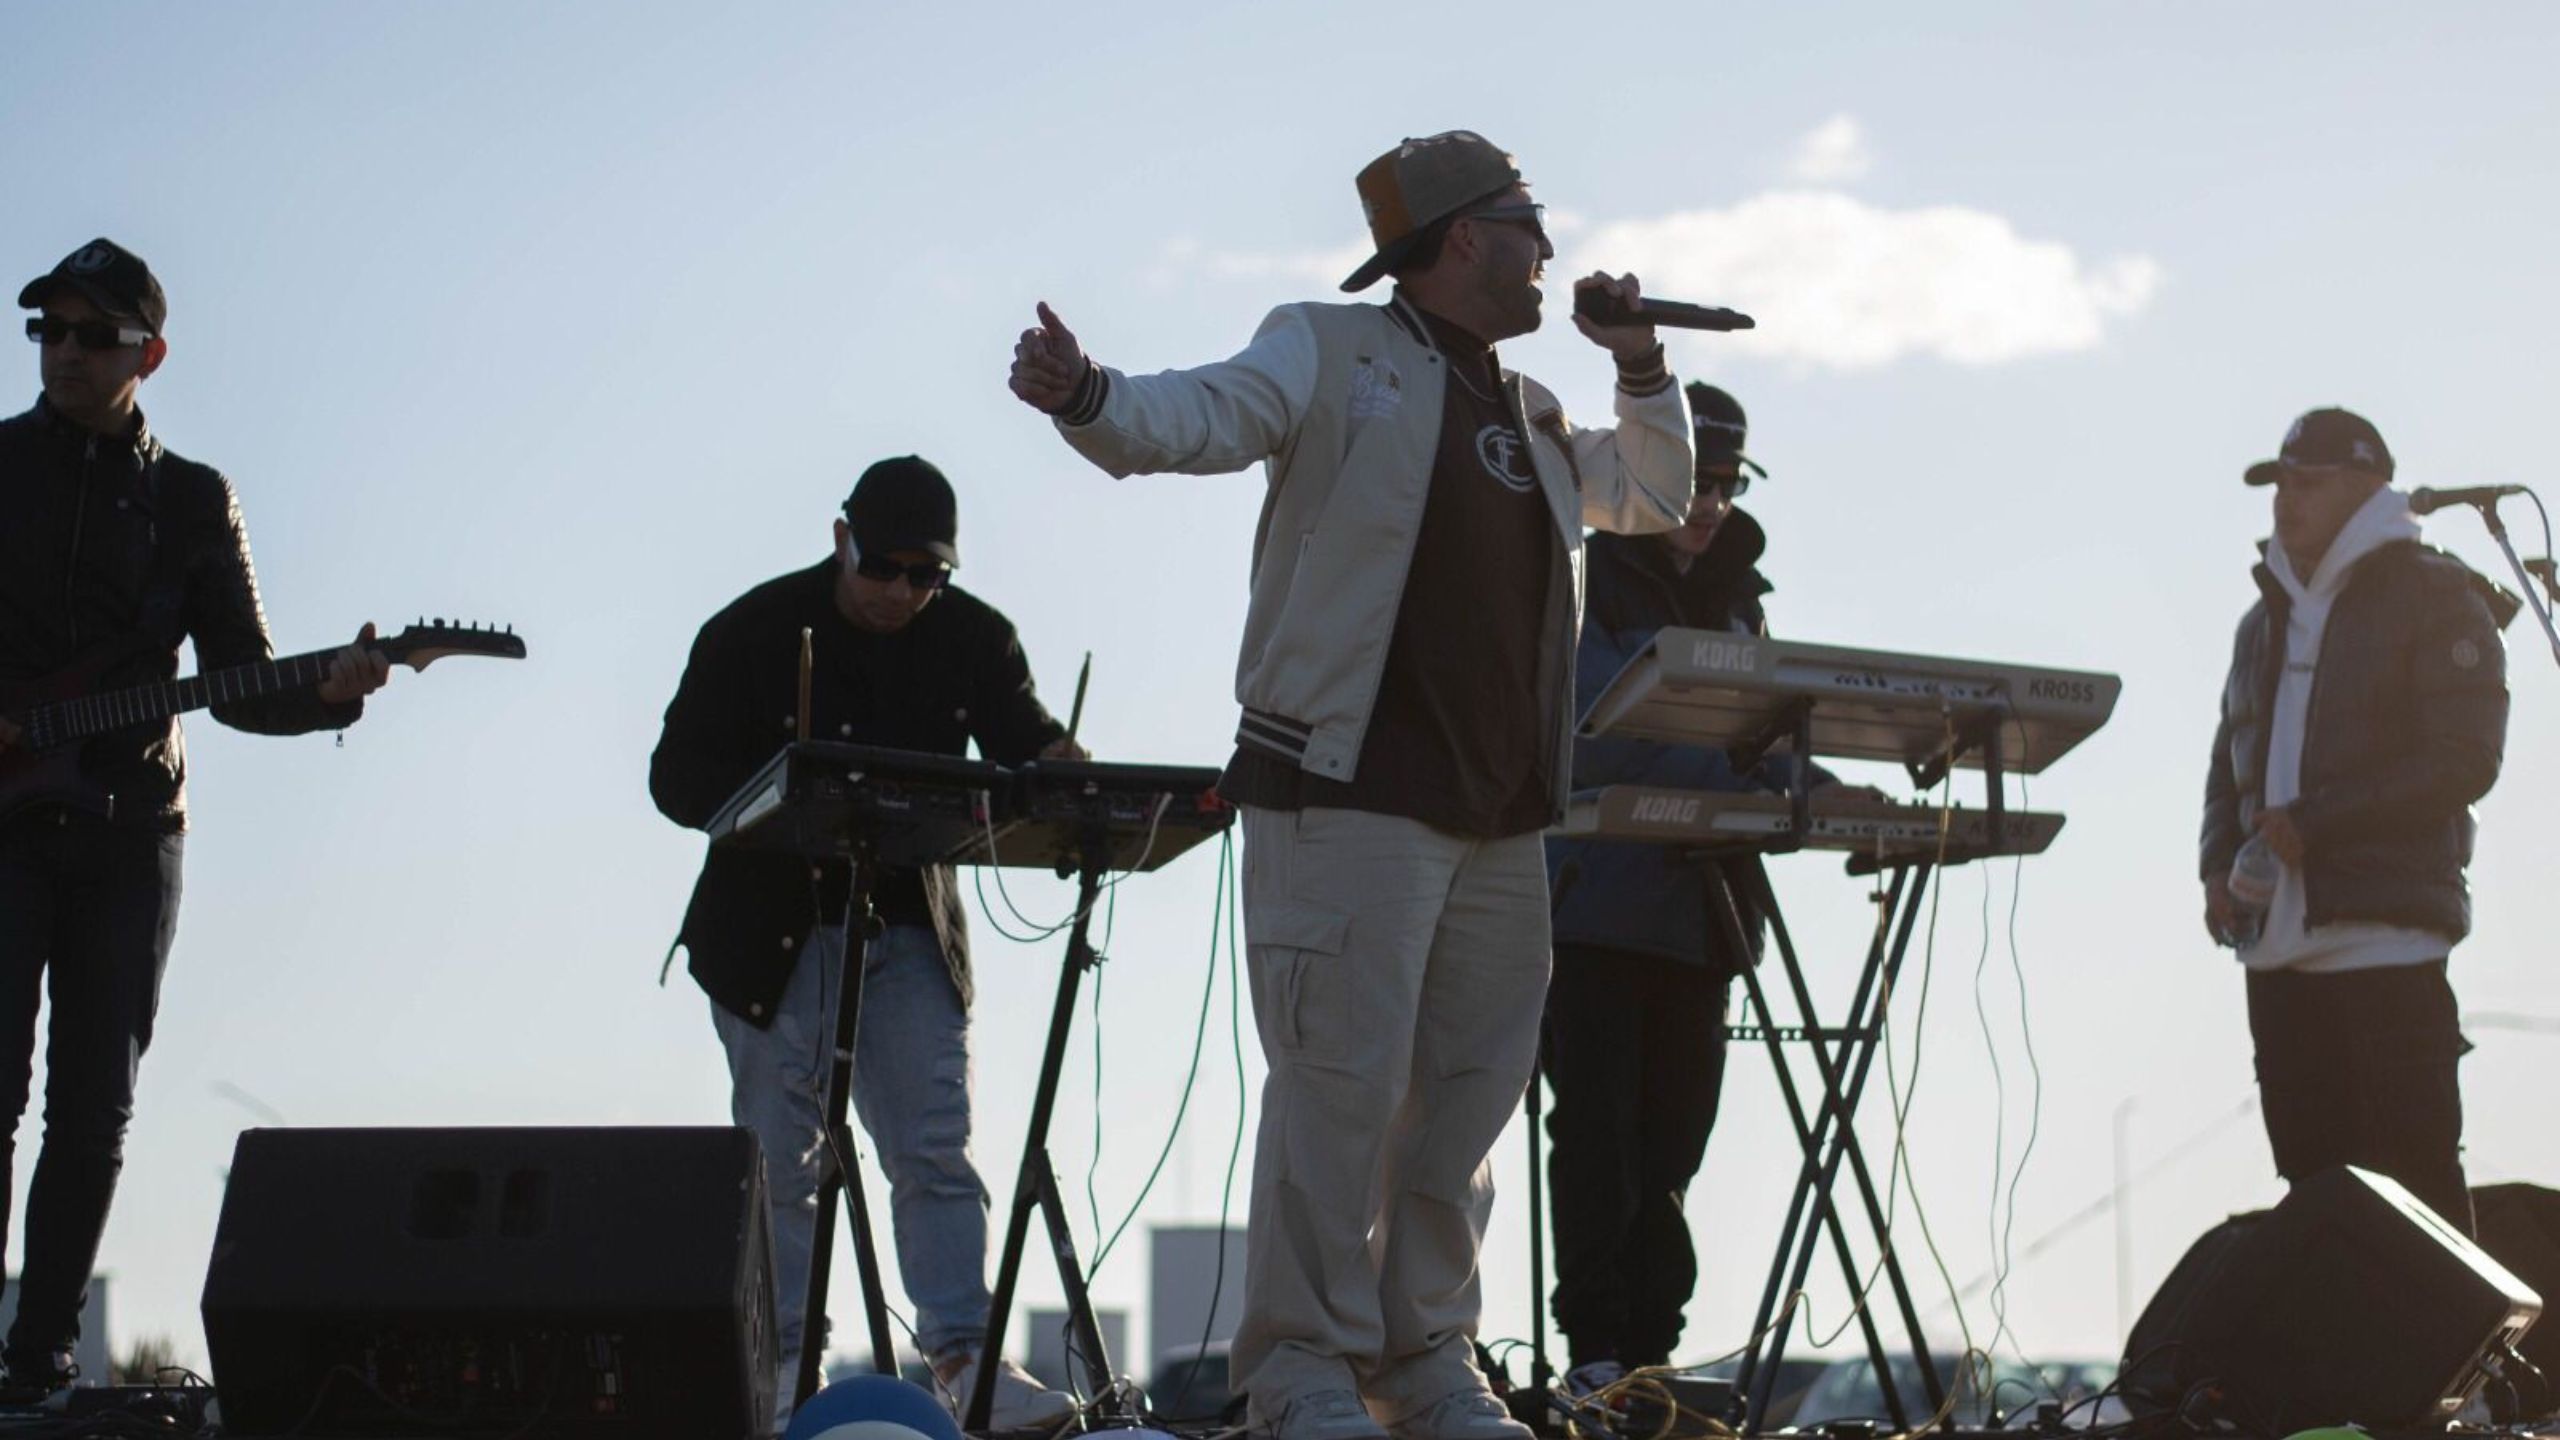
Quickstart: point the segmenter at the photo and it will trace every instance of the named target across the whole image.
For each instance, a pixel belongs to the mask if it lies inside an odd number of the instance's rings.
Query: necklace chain
[[[1471,395],[1488,404],[1494,403],[1496,397],[1485,390],[1479,388],[1463,373],[1467,367],[1454,357],[1446,357],[1451,373]]]

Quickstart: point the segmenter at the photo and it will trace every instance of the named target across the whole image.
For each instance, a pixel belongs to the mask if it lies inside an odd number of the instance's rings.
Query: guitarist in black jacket
[[[754,772],[795,736],[801,634],[812,635],[811,738],[961,757],[971,746],[999,765],[1081,754],[1039,700],[1013,625],[991,606],[947,582],[956,562],[956,496],[938,468],[913,456],[882,460],[864,472],[834,525],[836,554],[752,588],[710,619],[699,632],[652,758],[649,785],[658,809],[677,824],[700,829]],[[889,1181],[898,1267],[916,1311],[916,1338],[951,1396],[969,1397],[990,1303],[984,1277],[988,1197],[971,1160],[967,1010],[972,992],[962,898],[950,866],[883,871],[873,901],[884,928],[868,943],[853,1100]],[[802,1348],[803,1301],[813,1244],[823,1112],[849,877],[843,864],[814,865],[789,855],[714,846],[708,853],[678,936],[730,1060],[733,1120],[759,1132],[769,1179],[780,1364],[778,1432],[787,1421]],[[1071,1411],[1070,1401],[1001,1359],[993,1428],[1055,1424]]]
[[[227,477],[166,450],[137,408],[138,386],[165,361],[166,295],[141,258],[102,238],[83,246],[20,292],[29,338],[40,346],[43,395],[32,410],[0,423],[0,693],[41,687],[50,676],[77,671],[98,691],[172,680],[180,641],[191,640],[202,669],[272,658],[241,515]],[[177,915],[184,822],[184,743],[173,717],[114,730],[86,742],[77,765],[95,804],[40,803],[0,817],[0,1181],[0,1207],[6,1204],[16,1124],[26,1108],[40,1003],[51,987],[44,1136],[30,1188],[18,1315],[1,1348],[0,1401],[36,1399],[70,1381],[87,1286],[120,1170],[140,1059],[149,1042]],[[349,725],[388,676],[388,662],[363,648],[369,624],[313,690],[214,706],[218,721],[257,733],[292,734]],[[0,755],[20,736],[0,713]]]

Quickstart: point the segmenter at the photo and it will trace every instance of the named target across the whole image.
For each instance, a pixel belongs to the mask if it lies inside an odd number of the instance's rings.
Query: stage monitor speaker
[[[768,1426],[776,1372],[765,1185],[753,1132],[731,1128],[249,1130],[238,1139],[203,1295],[202,1318],[227,1435],[509,1435],[743,1440]]]
[[[2363,1169],[2341,1167],[2303,1179],[2274,1210],[2225,1222],[2194,1245],[2146,1309],[2127,1342],[2125,1392],[2136,1410],[2178,1409],[2207,1381],[2220,1392],[2221,1413],[2249,1433],[2280,1435],[2314,1427],[2350,1423],[2386,1429],[2444,1426],[2486,1379],[2488,1363],[2529,1329],[2542,1309],[2540,1296],[2394,1181]]]
[[[2472,1191],[2479,1245],[2502,1265],[2544,1296],[2547,1304],[2560,1296],[2560,1191],[2522,1182],[2475,1187]],[[2531,1330],[2517,1348],[2539,1374],[2509,1374],[2516,1385],[2522,1418],[2532,1420],[2560,1414],[2560,1320],[2547,1320]]]

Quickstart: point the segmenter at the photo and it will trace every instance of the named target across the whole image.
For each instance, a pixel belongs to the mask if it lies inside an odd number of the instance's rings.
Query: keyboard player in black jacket
[[[883,460],[864,472],[834,525],[835,554],[749,590],[701,627],[651,761],[651,796],[669,819],[697,829],[796,733],[801,631],[812,632],[811,737],[962,757],[974,741],[982,757],[1004,765],[1079,753],[1038,698],[1012,623],[992,607],[948,582],[956,563],[956,496],[936,467],[913,456]],[[873,901],[884,928],[867,948],[853,1102],[890,1183],[894,1242],[922,1348],[951,1396],[970,1396],[989,1309],[985,1271],[988,1195],[970,1157],[969,970],[963,903],[950,866],[881,872]],[[846,866],[718,846],[708,852],[679,935],[729,1057],[734,1121],[758,1132],[770,1191],[781,1382],[775,1432],[787,1423],[803,1340],[803,1297],[813,1247],[825,1087],[843,954]],[[1063,1420],[1071,1402],[1002,1360],[992,1424],[1008,1429]]]

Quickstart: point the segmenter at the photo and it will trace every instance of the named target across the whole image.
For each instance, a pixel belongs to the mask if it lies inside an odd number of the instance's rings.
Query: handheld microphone
[[[2417,488],[2410,493],[2410,510],[2413,515],[2423,516],[2446,507],[2459,504],[2491,505],[2496,499],[2528,493],[2526,486],[2512,484],[2447,489]]]
[[[1751,316],[1733,310],[1644,297],[1631,308],[1597,286],[1576,292],[1575,312],[1582,317],[1602,326],[1648,324],[1664,327],[1723,332],[1754,329],[1757,323]]]

